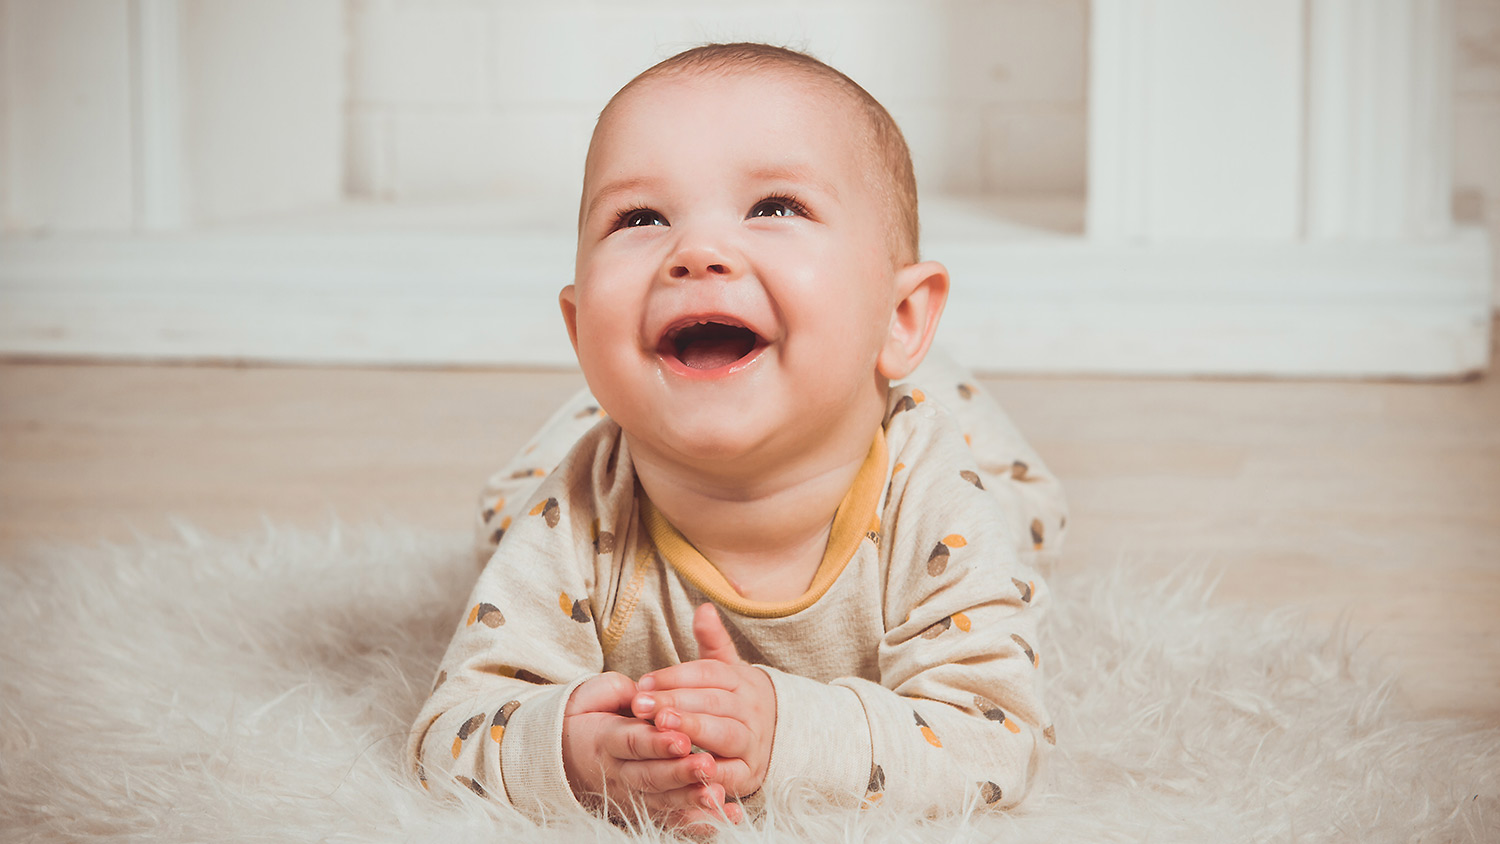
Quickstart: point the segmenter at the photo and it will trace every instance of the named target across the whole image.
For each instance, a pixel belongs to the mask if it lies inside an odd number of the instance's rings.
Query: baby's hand
[[[713,604],[705,603],[696,610],[693,627],[701,659],[648,673],[640,679],[630,708],[637,717],[652,719],[663,734],[685,734],[698,746],[712,753],[718,764],[715,780],[732,795],[747,796],[759,790],[767,772],[777,713],[774,687],[767,673],[741,660]]]
[[[613,671],[588,679],[574,690],[565,709],[562,740],[563,767],[575,795],[586,805],[637,820],[638,809],[655,822],[676,827],[701,825],[724,816],[724,787],[712,781],[716,775],[716,761],[707,754],[691,754],[691,740],[681,732],[660,729],[629,714],[629,707],[637,686],[627,677]]]

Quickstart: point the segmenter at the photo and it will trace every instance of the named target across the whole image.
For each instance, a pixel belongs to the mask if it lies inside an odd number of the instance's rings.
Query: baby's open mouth
[[[741,325],[710,320],[705,320],[671,329],[664,335],[661,352],[677,359],[690,369],[713,370],[732,364],[748,356],[760,345],[761,339],[755,332]]]

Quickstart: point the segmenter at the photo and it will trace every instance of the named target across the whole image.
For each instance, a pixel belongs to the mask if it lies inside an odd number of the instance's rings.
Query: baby
[[[647,70],[619,91],[601,114],[586,159],[574,283],[559,296],[565,323],[591,390],[563,409],[487,490],[481,519],[485,551],[494,546],[408,743],[420,781],[433,790],[460,786],[538,818],[595,810],[677,826],[740,820],[766,791],[798,782],[841,804],[884,804],[924,813],[1013,806],[1029,792],[1054,733],[1039,694],[1038,616],[1048,594],[1034,564],[1060,540],[1064,515],[1059,489],[991,400],[956,366],[923,362],[946,300],[950,280],[941,264],[919,260],[916,191],[907,145],[886,110],[849,78],[804,54],[756,44],[720,44],[691,49]]]

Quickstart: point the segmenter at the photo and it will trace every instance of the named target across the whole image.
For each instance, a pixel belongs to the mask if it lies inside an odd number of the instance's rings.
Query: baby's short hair
[[[643,71],[618,91],[601,112],[601,121],[616,101],[637,85],[655,78],[687,72],[776,71],[800,74],[813,81],[823,83],[848,98],[865,120],[868,130],[863,138],[868,152],[882,165],[878,169],[885,177],[879,187],[891,219],[893,253],[901,263],[915,262],[918,256],[920,227],[915,177],[909,149],[901,131],[887,110],[869,93],[845,74],[806,53],[761,43],[737,42],[707,44],[681,52]]]

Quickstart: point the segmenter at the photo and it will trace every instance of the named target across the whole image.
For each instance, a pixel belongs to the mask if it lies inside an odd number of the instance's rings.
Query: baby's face
[[[726,460],[751,454],[778,460],[822,437],[844,435],[877,424],[884,399],[876,366],[894,308],[895,272],[886,207],[866,171],[877,163],[857,140],[865,124],[845,99],[814,90],[814,83],[775,73],[678,74],[646,81],[618,100],[597,131],[586,173],[574,285],[563,292],[563,307],[582,368],[601,403],[640,447],[666,450],[691,460]]]

